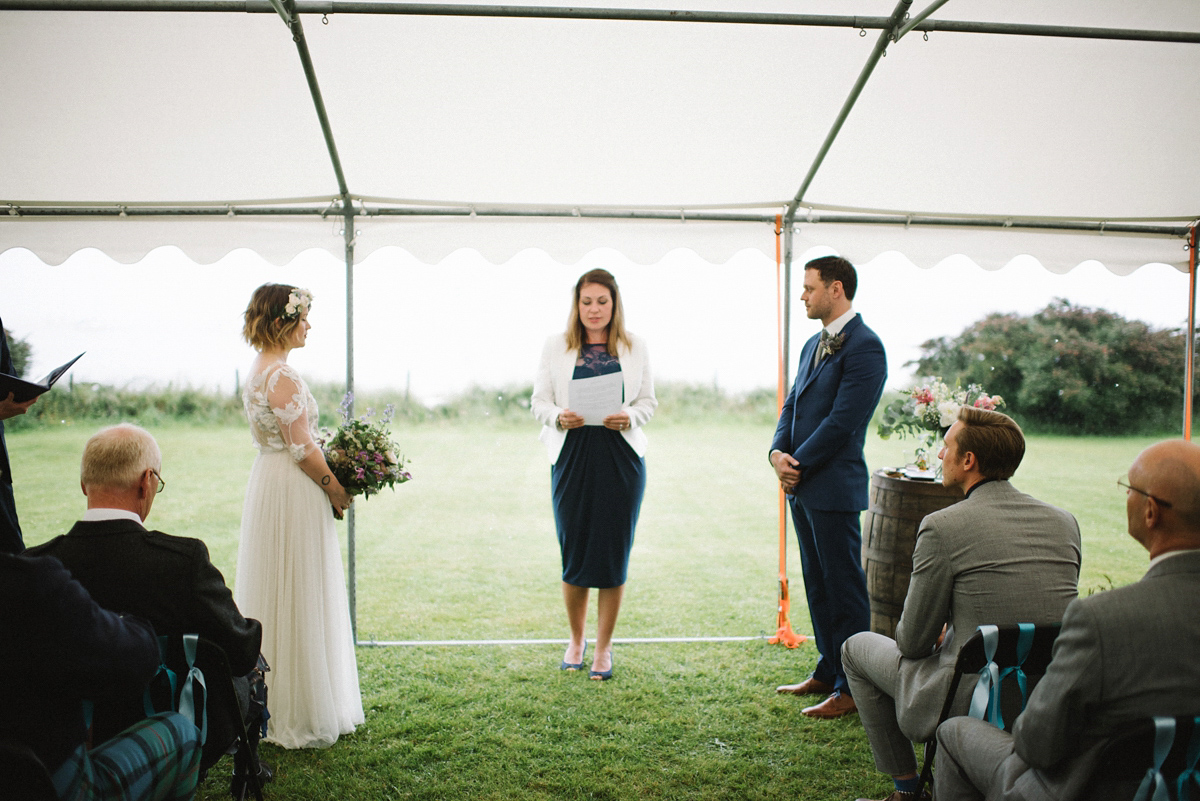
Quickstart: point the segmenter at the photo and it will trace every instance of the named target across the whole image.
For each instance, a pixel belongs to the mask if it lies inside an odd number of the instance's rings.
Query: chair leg
[[[933,765],[933,760],[935,755],[937,742],[935,738],[925,743],[923,751],[923,762],[919,777],[919,781],[917,789],[917,796],[919,799],[924,791],[931,790]]]

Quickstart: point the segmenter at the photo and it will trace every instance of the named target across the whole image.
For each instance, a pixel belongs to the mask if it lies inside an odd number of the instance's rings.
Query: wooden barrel
[[[948,507],[964,497],[958,488],[945,488],[940,482],[909,479],[892,471],[878,470],[873,474],[870,486],[869,507],[863,518],[861,558],[866,577],[871,610],[871,630],[893,638],[900,618],[912,571],[912,558],[916,537],[921,521],[927,514]]]

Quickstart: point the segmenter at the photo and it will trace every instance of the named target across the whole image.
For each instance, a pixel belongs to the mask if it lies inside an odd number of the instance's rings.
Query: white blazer
[[[543,426],[538,439],[545,444],[551,465],[556,462],[565,441],[567,432],[557,427],[557,416],[567,407],[570,384],[579,355],[578,351],[567,351],[565,333],[552,336],[546,341],[535,380],[531,404],[533,415]],[[630,333],[631,349],[620,346],[618,356],[621,367],[625,400],[621,409],[630,417],[630,428],[619,431],[638,456],[644,456],[648,439],[640,427],[651,419],[657,406],[648,354],[644,341]]]

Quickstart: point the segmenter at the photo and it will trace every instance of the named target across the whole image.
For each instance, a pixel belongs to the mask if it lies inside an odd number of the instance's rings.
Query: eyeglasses
[[[154,475],[158,482],[158,485],[156,490],[156,494],[161,494],[165,488],[166,485],[164,481],[158,471],[152,468],[149,468],[149,471]]]
[[[1129,492],[1130,491],[1138,493],[1152,499],[1157,503],[1164,508],[1172,508],[1172,504],[1165,500],[1128,484],[1125,479],[1118,479],[1117,485],[1124,488]]]

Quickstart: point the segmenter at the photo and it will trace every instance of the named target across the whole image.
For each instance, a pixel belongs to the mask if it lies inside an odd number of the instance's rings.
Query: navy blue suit
[[[0,552],[19,553],[24,550],[24,546],[16,510],[13,492],[11,472],[4,437],[4,423],[0,420]],[[10,353],[6,337],[3,333],[3,324],[0,320],[0,373],[15,374],[14,366]]]
[[[834,353],[814,364],[820,333],[808,340],[802,349],[795,383],[783,406],[771,448],[794,456],[802,475],[790,502],[799,544],[805,590],[818,651],[820,655],[813,677],[848,695],[848,688],[840,657],[842,644],[851,634],[869,629],[869,602],[861,559],[860,512],[867,508],[869,475],[863,456],[866,428],[880,399],[887,374],[885,351],[879,337],[856,315],[842,328],[842,344]]]

